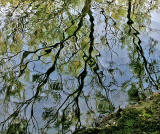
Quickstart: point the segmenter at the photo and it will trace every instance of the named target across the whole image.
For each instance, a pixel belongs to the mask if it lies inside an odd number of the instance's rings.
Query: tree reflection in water
[[[152,11],[158,11],[159,1],[147,0],[140,1],[136,0],[128,0],[124,1],[120,0],[104,1],[98,0],[90,1],[92,0],[71,1],[59,0],[55,1],[49,0],[43,0],[39,1],[33,0],[23,1],[17,0],[13,1],[9,0],[6,1],[0,0],[0,15],[1,19],[0,24],[0,69],[1,115],[1,133],[33,133],[71,133],[76,129],[86,126],[91,126],[94,121],[102,115],[112,112],[120,106],[123,107],[128,103],[127,91],[129,91],[129,96],[131,103],[149,96],[154,91],[158,91],[160,78],[159,75],[159,40],[149,34],[154,30],[151,25]]]

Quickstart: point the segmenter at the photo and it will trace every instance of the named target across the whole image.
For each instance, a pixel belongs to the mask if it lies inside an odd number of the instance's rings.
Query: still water
[[[0,0],[0,123],[0,129],[1,133],[14,133],[18,132],[27,133],[52,133],[71,133],[76,129],[92,126],[105,115],[114,111],[120,107],[124,108],[130,103],[135,103],[139,100],[148,96],[153,92],[157,92],[160,87],[160,1],[148,0],[68,0],[10,0]]]

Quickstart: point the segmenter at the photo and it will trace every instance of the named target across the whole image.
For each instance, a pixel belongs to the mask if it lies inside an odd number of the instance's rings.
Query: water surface
[[[57,0],[30,0],[26,1],[16,0],[15,1],[9,0],[4,1],[0,0],[0,103],[1,111],[0,109],[1,133],[20,131],[24,133],[71,133],[76,129],[93,126],[104,115],[114,111],[120,107],[124,108],[130,103],[135,103],[139,100],[148,96],[153,92],[157,92],[160,87],[160,29],[160,16],[159,1],[147,0],[79,0],[75,1]]]

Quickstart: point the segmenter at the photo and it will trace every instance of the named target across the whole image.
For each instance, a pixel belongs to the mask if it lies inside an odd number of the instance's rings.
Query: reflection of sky
[[[150,27],[149,36],[150,36],[154,39],[158,41],[160,41],[160,11],[158,10],[154,10],[156,11],[152,11],[151,14],[151,23]],[[160,47],[159,44],[158,46]]]

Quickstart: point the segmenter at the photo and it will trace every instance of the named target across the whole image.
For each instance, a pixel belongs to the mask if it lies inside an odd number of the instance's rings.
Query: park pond
[[[160,36],[160,0],[146,0],[4,0],[0,0],[0,123],[0,132],[6,134],[17,133],[50,134],[57,133],[61,134],[65,133],[69,134],[80,128],[93,126],[106,115],[117,110],[119,108],[124,108],[129,104],[133,104],[142,99],[147,97],[160,89]]]

